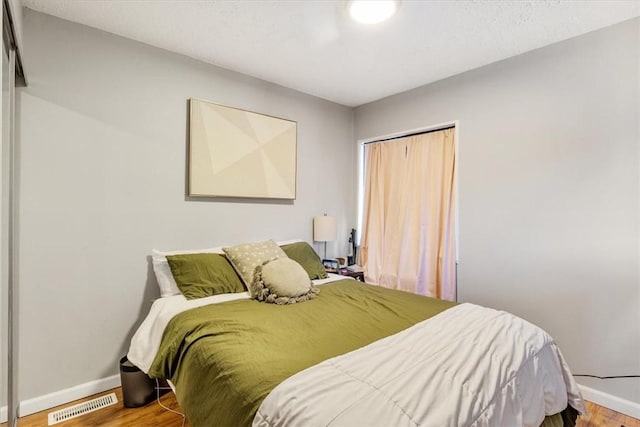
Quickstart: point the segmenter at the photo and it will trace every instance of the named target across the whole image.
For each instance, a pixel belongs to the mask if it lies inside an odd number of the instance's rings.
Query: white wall
[[[460,119],[459,186],[460,232],[459,299],[511,311],[543,327],[556,338],[574,373],[610,375],[639,374],[640,366],[639,200],[640,124],[640,19],[636,19],[356,108],[356,139],[363,139]],[[578,380],[582,384],[640,404],[640,380]]]
[[[311,240],[312,217],[326,212],[337,216],[344,242],[329,246],[330,253],[345,254],[347,233],[355,216],[354,189],[353,110],[336,104],[93,29],[27,10],[24,22],[24,39],[29,87],[18,92],[19,135],[22,146],[21,207],[20,399],[27,399],[118,373],[118,359],[127,351],[129,339],[158,293],[148,258],[151,249],[199,248],[270,238],[280,240],[298,237]],[[185,200],[185,156],[187,132],[187,98],[194,97],[298,121],[298,181],[296,202],[252,202],[244,200]]]

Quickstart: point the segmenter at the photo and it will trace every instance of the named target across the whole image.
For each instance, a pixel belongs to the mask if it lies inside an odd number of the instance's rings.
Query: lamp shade
[[[337,236],[337,222],[335,217],[324,215],[326,216],[318,216],[314,217],[313,224],[313,235],[314,241],[324,242],[328,241],[332,241],[336,240]]]

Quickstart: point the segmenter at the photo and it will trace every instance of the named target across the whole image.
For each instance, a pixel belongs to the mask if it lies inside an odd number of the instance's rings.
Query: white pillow
[[[215,248],[188,250],[166,251],[162,252],[155,249],[152,250],[152,264],[160,290],[161,297],[176,295],[182,295],[176,283],[166,258],[167,255],[176,255],[202,253],[214,253],[223,254],[222,247],[217,247]]]
[[[200,253],[213,253],[224,254],[221,246],[213,248],[169,251],[159,251],[155,249],[152,250],[152,265],[160,290],[161,297],[177,295],[182,295],[176,283],[166,258],[167,255],[176,255]],[[295,239],[279,242],[277,242],[278,246],[294,243],[303,241],[300,239]]]

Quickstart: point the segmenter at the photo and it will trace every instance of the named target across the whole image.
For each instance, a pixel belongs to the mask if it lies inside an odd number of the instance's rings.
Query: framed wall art
[[[189,116],[190,122],[188,156],[188,195],[196,197],[228,197],[253,198],[295,199],[296,191],[297,122],[195,99],[189,99]]]

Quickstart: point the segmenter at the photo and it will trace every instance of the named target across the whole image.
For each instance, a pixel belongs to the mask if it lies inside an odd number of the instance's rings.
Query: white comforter
[[[540,426],[545,416],[561,412],[569,404],[582,413],[586,413],[578,388],[559,350],[549,335],[539,328],[510,314],[469,304],[462,304],[445,311],[406,330],[352,352],[326,361],[292,376],[274,389],[263,402],[253,422],[254,426],[430,426],[436,427],[485,426]]]

